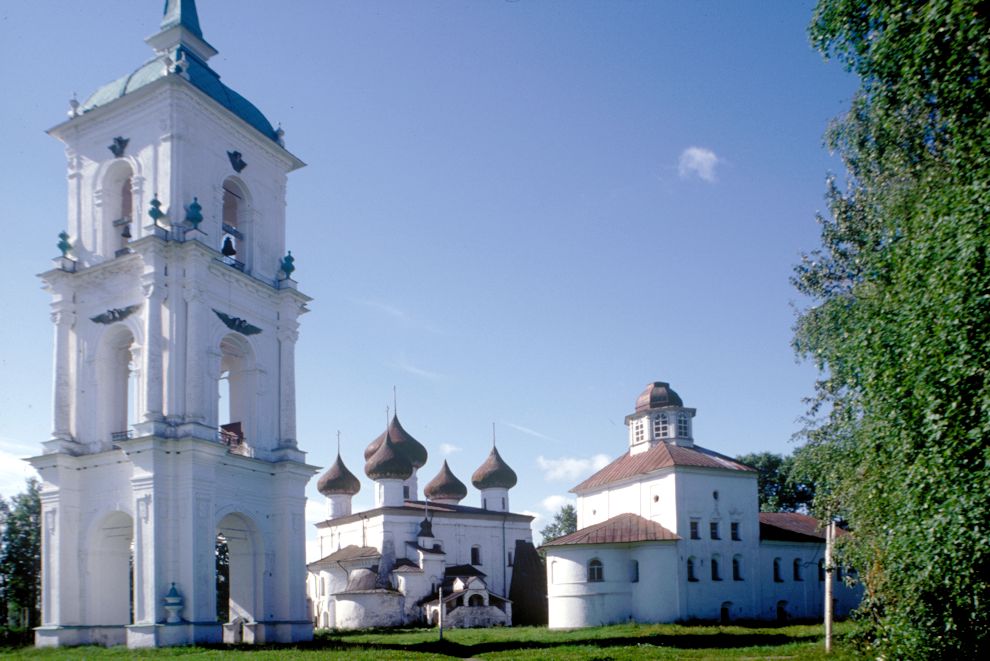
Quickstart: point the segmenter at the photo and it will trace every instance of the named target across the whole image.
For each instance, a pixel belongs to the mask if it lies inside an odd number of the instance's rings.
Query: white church
[[[694,444],[692,425],[696,410],[686,406],[667,382],[649,383],[624,421],[629,428],[628,451],[570,490],[577,496],[578,531],[545,544],[550,628],[572,628],[632,621],[643,622],[818,619],[823,615],[825,582],[824,533],[816,519],[800,513],[760,513],[756,471],[728,457]],[[833,573],[835,614],[842,617],[859,604],[862,589],[845,585],[841,570]]]
[[[42,476],[42,626],[36,630],[36,645],[123,644],[134,647],[221,642],[292,642],[313,637],[305,596],[304,487],[318,469],[307,464],[296,442],[294,358],[299,322],[309,300],[292,280],[293,261],[285,246],[286,175],[304,164],[285,148],[283,136],[254,105],[225,85],[207,62],[218,52],[204,39],[193,0],[167,0],[159,31],[146,39],[154,54],[146,63],[79,102],[72,100],[68,119],[48,132],[64,143],[68,164],[68,223],[59,244],[62,254],[41,278],[50,294],[55,333],[53,433],[42,454],[29,460]],[[228,602],[217,604],[216,551],[220,539],[229,553]]]
[[[437,624],[442,620],[445,627],[507,626],[513,624],[513,597],[529,611],[545,609],[543,592],[523,575],[514,571],[518,565],[532,569],[540,564],[531,540],[531,516],[509,511],[509,490],[517,483],[517,476],[494,448],[472,476],[471,483],[479,492],[476,506],[461,504],[468,494],[467,487],[451,471],[446,460],[424,488],[424,500],[419,497],[418,472],[428,461],[427,449],[404,429],[395,415],[385,430],[366,447],[364,472],[375,483],[375,508],[352,513],[351,500],[360,488],[360,481],[348,470],[339,457],[319,479],[318,490],[326,497],[327,519],[317,524],[321,558],[309,564],[307,589],[316,627],[344,629],[415,624]]]

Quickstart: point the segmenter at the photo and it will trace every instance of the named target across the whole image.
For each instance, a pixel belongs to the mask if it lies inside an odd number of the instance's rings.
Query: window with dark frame
[[[603,575],[603,564],[599,559],[595,558],[590,560],[588,566],[588,582],[601,582],[604,580]]]
[[[730,529],[731,537],[732,541],[741,541],[740,532],[740,522],[730,522]]]
[[[710,521],[710,538],[714,540],[720,540],[719,531],[719,523],[716,521]]]

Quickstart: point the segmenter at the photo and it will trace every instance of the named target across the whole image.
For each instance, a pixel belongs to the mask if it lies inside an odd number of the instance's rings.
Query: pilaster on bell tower
[[[33,461],[43,477],[43,625],[36,634],[39,646],[101,642],[146,646],[226,640],[289,641],[310,638],[313,632],[305,610],[304,487],[314,472],[296,442],[294,360],[299,321],[310,299],[297,289],[294,261],[285,244],[285,191],[288,173],[305,165],[285,148],[283,136],[256,107],[224,84],[207,62],[217,51],[204,38],[194,0],[168,0],[158,32],[145,40],[156,52],[151,60],[72,106],[67,120],[49,131],[66,145],[68,164],[68,220],[53,269],[40,275],[52,296],[52,318],[55,324],[53,434]],[[227,542],[231,560],[231,604],[217,604],[214,575],[217,535]],[[227,625],[215,624],[219,613],[230,618]]]

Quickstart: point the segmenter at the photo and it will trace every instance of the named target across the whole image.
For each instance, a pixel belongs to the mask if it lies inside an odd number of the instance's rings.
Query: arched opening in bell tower
[[[124,161],[117,161],[109,168],[103,180],[102,197],[102,204],[104,211],[104,219],[102,226],[101,251],[109,258],[130,252],[127,246],[132,236],[134,214],[133,180],[134,173],[130,165]]]
[[[218,601],[216,610],[219,621],[231,624],[256,622],[263,614],[262,602],[264,565],[264,554],[260,537],[253,521],[245,515],[238,513],[230,513],[223,517],[217,525],[217,569],[216,580]],[[220,602],[222,592],[226,593],[226,604]],[[239,638],[240,631],[231,634]],[[223,551],[225,558],[219,556]],[[225,561],[226,568],[221,568]]]
[[[141,388],[139,351],[132,333],[126,326],[115,324],[105,333],[99,357],[99,387],[100,395],[97,400],[100,411],[101,430],[99,444],[106,445],[129,438],[132,425],[140,420]]]
[[[255,362],[254,353],[250,344],[245,338],[236,334],[229,334],[221,340],[220,374],[218,384],[218,418],[221,440],[233,450],[242,450],[255,440],[253,436],[254,428],[253,424],[257,390]]]
[[[86,567],[87,591],[88,598],[84,616],[88,624],[119,626],[133,623],[134,608],[133,579],[133,518],[122,511],[115,511],[105,516],[95,527],[91,536]]]
[[[223,182],[222,191],[222,207],[221,244],[220,248],[225,262],[243,271],[250,263],[249,245],[247,239],[249,220],[250,206],[249,197],[245,187],[237,179],[230,177]]]

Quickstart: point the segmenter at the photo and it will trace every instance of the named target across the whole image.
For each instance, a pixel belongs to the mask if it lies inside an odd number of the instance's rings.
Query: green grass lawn
[[[734,626],[670,625],[621,625],[565,631],[550,631],[545,628],[525,627],[447,631],[442,642],[438,640],[437,629],[368,630],[357,632],[319,632],[312,643],[295,646],[190,647],[147,650],[90,647],[38,650],[31,648],[1,650],[0,655],[12,659],[112,659],[181,657],[185,659],[219,659],[239,656],[247,660],[343,658],[361,660],[477,658],[481,659],[580,659],[590,661],[640,659],[859,659],[854,649],[842,639],[852,631],[852,624],[842,623],[836,626],[837,644],[831,656],[824,655],[822,625],[801,625],[761,628]]]

